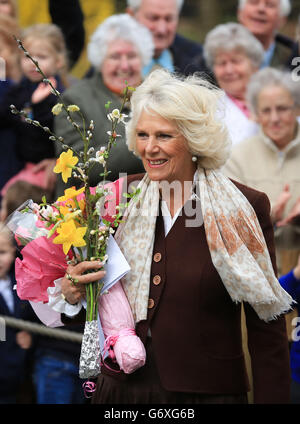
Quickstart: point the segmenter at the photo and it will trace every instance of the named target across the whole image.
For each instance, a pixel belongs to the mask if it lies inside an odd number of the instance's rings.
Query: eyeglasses
[[[269,107],[259,110],[258,109],[258,114],[265,117],[270,117],[271,113],[275,110],[277,114],[281,116],[287,115],[289,113],[295,108],[295,105],[289,105],[291,106],[285,105],[281,105],[273,107]]]

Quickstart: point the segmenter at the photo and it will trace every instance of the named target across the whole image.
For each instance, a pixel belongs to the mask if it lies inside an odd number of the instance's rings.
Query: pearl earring
[[[192,160],[193,162],[197,162],[198,159],[197,156],[192,156]]]

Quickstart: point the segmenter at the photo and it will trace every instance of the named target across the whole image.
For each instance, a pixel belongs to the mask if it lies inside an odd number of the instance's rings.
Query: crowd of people
[[[64,140],[64,144],[78,151],[83,148],[82,139],[69,123],[65,111],[55,116],[51,110],[58,100],[32,61],[19,49],[11,34],[20,39],[32,58],[36,59],[45,76],[60,93],[65,104],[78,106],[85,121],[78,121],[80,130],[93,120],[95,128],[90,147],[98,150],[107,145],[111,128],[106,105],[113,109],[120,108],[126,83],[135,89],[123,111],[131,118],[125,127],[120,126],[117,143],[108,161],[109,179],[115,182],[124,173],[141,188],[143,205],[153,219],[143,231],[144,220],[134,206],[129,206],[126,223],[120,226],[116,238],[132,270],[122,282],[136,321],[136,332],[146,346],[146,365],[129,376],[103,368],[92,403],[248,403],[300,403],[300,370],[298,342],[293,340],[288,316],[299,296],[300,268],[300,184],[298,174],[300,151],[300,86],[294,72],[300,55],[300,40],[279,33],[291,12],[290,0],[238,0],[236,22],[225,22],[214,27],[206,34],[203,45],[176,33],[184,0],[128,0],[124,13],[112,15],[99,24],[86,45],[90,69],[81,79],[75,78],[70,74],[84,46],[84,19],[79,0],[48,0],[52,23],[20,28],[15,0],[0,0],[0,56],[5,62],[5,80],[0,82],[0,203],[0,314],[41,323],[27,302],[19,300],[15,293],[14,260],[19,254],[4,223],[8,216],[29,198],[39,203],[44,194],[49,202],[62,195],[67,187],[79,186],[80,181],[73,176],[65,184],[52,170],[63,149],[61,144],[49,140],[49,133],[38,126],[29,125],[24,117],[10,113],[12,104]],[[80,348],[78,344],[7,328],[7,342],[0,342],[0,403],[85,403],[78,372]],[[62,296],[71,304],[77,303],[82,293],[80,286],[83,272],[89,268],[70,266],[67,272],[80,283],[73,287],[66,276],[61,283]],[[184,190],[164,198],[159,183],[178,181]],[[197,211],[196,202],[201,204],[200,224],[189,228],[184,224],[190,210]],[[67,329],[82,333],[84,324],[79,319],[65,319]],[[96,186],[101,180],[102,164],[96,163],[91,176],[91,185]],[[178,341],[178,334],[189,342],[187,359],[187,345]],[[89,273],[90,281],[99,277],[99,273]],[[136,253],[142,239],[144,247]]]

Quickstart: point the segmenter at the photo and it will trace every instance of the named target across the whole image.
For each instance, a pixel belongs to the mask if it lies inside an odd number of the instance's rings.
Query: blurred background
[[[236,21],[236,14],[237,0],[185,0],[184,6],[181,15],[178,32],[187,37],[202,43],[206,33],[216,25],[223,22]],[[85,18],[86,42],[99,23],[111,14],[124,12],[126,8],[126,0],[81,0],[81,5]],[[24,27],[39,22],[50,22],[48,10],[48,0],[18,0],[19,8],[19,17],[21,26]],[[292,0],[292,11],[285,26],[281,29],[281,33],[285,34],[293,38],[295,37],[296,27],[300,13],[300,0]],[[75,77],[82,77],[88,68],[86,56],[86,51],[84,50],[79,61],[72,71]]]

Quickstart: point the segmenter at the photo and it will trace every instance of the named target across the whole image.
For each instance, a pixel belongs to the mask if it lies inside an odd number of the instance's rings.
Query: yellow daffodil
[[[64,196],[60,196],[57,200],[59,202],[63,202],[76,197],[80,194],[84,192],[84,187],[78,190],[77,191],[74,185],[73,187],[69,188],[64,191]]]
[[[65,183],[66,183],[69,178],[71,177],[72,169],[77,163],[78,162],[78,158],[73,156],[73,154],[72,150],[68,149],[68,151],[66,152],[61,153],[60,157],[57,160],[56,165],[53,170],[56,173],[62,173],[62,178]]]
[[[70,220],[74,220],[76,226],[77,227],[81,226],[80,225],[79,221],[74,219],[79,218],[79,216],[83,214],[84,208],[85,205],[82,205],[80,201],[79,204],[80,209],[75,209],[76,207],[74,202],[74,205],[70,204],[61,206],[59,208],[59,212],[61,216],[57,218],[57,221],[62,221],[66,222]]]
[[[60,214],[64,217],[71,212],[69,207],[67,206],[60,206],[59,209]]]
[[[54,244],[62,244],[64,253],[66,256],[69,251],[72,245],[75,247],[82,247],[87,244],[83,238],[86,232],[87,227],[76,227],[74,220],[71,219],[66,222],[63,222],[57,229],[57,233],[59,234],[53,241]]]

